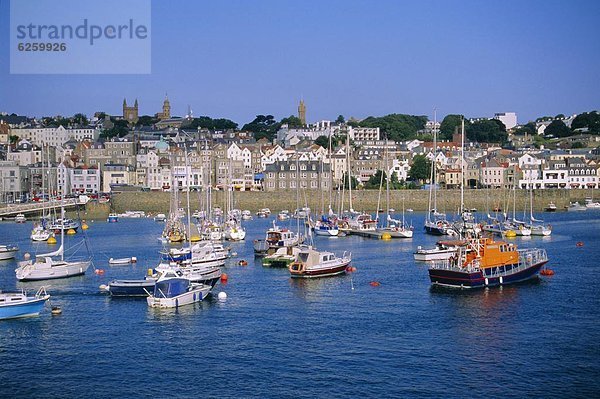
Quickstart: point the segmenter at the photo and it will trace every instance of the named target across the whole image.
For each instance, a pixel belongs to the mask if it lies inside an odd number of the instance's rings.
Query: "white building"
[[[69,169],[70,192],[76,194],[90,194],[97,193],[101,187],[101,177],[100,170],[94,166],[89,167],[87,166],[82,166]]]
[[[501,113],[497,113],[494,115],[494,119],[496,119],[500,121],[505,125],[506,129],[510,129],[516,126],[517,124],[517,117],[516,113],[512,112],[505,112]]]
[[[81,141],[85,139],[96,141],[100,134],[101,130],[98,128],[87,127],[83,128],[66,128],[61,125],[58,127],[14,129],[11,130],[11,135],[15,135],[20,138],[25,139],[37,145],[49,145],[55,147],[60,147],[66,142],[72,139],[77,141]]]

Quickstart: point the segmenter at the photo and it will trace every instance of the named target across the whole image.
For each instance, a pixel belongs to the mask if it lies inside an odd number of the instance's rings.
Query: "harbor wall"
[[[233,207],[253,211],[267,207],[274,213],[284,209],[293,210],[306,204],[313,210],[320,210],[323,203],[327,209],[330,194],[307,190],[302,192],[298,200],[296,191],[266,192],[257,192],[253,191],[233,193]],[[169,212],[170,192],[124,192],[114,194],[112,200],[112,209],[119,213],[129,210],[138,210],[150,213],[165,213]],[[464,195],[465,206],[483,211],[491,210],[495,208],[512,209],[513,195],[511,190],[493,189],[478,189],[476,190],[467,190]],[[547,190],[534,190],[533,199],[534,209],[539,212],[553,201],[560,211],[572,201],[584,202],[585,197],[593,195],[590,190]],[[428,209],[429,194],[428,190],[392,190],[390,194],[390,206],[400,212],[404,198],[405,207],[418,211],[424,211]],[[380,210],[386,208],[386,193],[375,190],[354,190],[352,194],[353,209],[361,211],[376,211],[378,202]],[[445,190],[437,190],[437,209],[449,213],[455,212],[460,206],[460,190]],[[106,218],[109,211],[109,205],[91,203],[86,208],[87,218]],[[522,211],[529,203],[529,192],[525,190],[516,190],[516,209]],[[192,210],[203,208],[203,193],[193,192],[190,195],[190,206]],[[217,191],[213,193],[213,205],[225,208],[225,192]],[[336,213],[339,208],[340,197],[336,194],[331,197]],[[181,207],[185,207],[186,199],[185,194],[180,196]],[[347,192],[344,199],[344,209],[349,209]],[[594,190],[594,198],[600,200],[600,190]]]

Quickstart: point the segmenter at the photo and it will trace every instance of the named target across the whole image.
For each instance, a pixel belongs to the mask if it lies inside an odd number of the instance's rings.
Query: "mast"
[[[350,159],[349,154],[349,142],[350,136],[349,138],[349,133],[347,133],[346,141],[346,145],[347,151],[346,151],[347,173],[348,186],[349,194],[349,204],[350,208],[349,210],[352,214],[353,210],[352,200],[351,175]]]
[[[437,192],[436,187],[437,183],[436,168],[437,146],[437,130],[436,126],[437,122],[436,114],[436,110],[434,108],[434,127],[433,144],[433,148],[432,171],[431,173],[432,177],[432,181],[433,189],[432,187],[433,194],[433,198],[434,204],[433,209],[437,214]]]
[[[328,214],[332,207],[332,196],[333,186],[332,188],[333,182],[333,171],[331,153],[332,148],[332,144],[331,129],[329,132],[328,159],[330,167],[329,192],[329,207]]]
[[[187,207],[187,216],[188,230],[188,234],[187,238],[188,240],[188,244],[191,249],[191,241],[192,229],[190,211],[190,181],[189,176],[191,171],[188,168],[188,158],[187,149],[184,143],[185,166],[186,174],[186,179],[187,193],[186,197]]]
[[[465,182],[464,175],[464,162],[465,164],[464,155],[464,137],[465,133],[464,128],[464,117],[462,117],[461,120],[461,155],[460,159],[461,163],[461,197],[460,212],[461,216],[463,215],[464,211],[464,180]]]

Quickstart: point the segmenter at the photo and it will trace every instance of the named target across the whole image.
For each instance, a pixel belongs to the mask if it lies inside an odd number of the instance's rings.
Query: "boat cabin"
[[[466,260],[463,265],[468,265],[477,260],[479,263],[481,268],[488,268],[518,263],[519,259],[519,255],[517,248],[514,244],[501,241],[495,241],[490,238],[484,238],[471,241],[468,246],[471,250],[466,253]]]

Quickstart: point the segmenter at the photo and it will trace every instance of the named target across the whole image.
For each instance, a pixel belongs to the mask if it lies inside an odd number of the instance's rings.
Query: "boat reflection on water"
[[[205,300],[174,308],[156,308],[148,307],[148,311],[146,313],[146,320],[149,322],[158,322],[171,324],[175,321],[180,322],[182,317],[185,319],[189,318],[190,322],[198,322],[198,317],[201,312],[211,306],[213,301],[213,295],[209,294]],[[146,301],[146,298],[141,298],[145,301]],[[122,301],[114,301],[118,303]]]
[[[323,298],[332,297],[334,292],[337,292],[341,286],[347,286],[349,292],[351,291],[352,285],[350,272],[349,274],[312,279],[307,279],[289,278],[289,283],[293,294],[298,297],[309,301],[318,300],[322,300]]]

